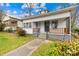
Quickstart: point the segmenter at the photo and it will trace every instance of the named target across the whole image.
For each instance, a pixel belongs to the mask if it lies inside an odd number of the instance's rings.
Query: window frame
[[[58,24],[58,20],[54,20],[56,21],[52,21],[51,24],[51,28],[53,29],[57,29]]]
[[[24,23],[24,28],[32,28],[32,24],[30,23]]]

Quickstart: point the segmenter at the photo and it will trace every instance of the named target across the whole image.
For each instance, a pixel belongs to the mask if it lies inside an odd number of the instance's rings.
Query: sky
[[[28,15],[28,9],[26,3],[0,3],[0,8],[3,9],[6,14],[17,16],[21,16],[21,17],[25,15]],[[53,11],[54,11],[59,9],[63,7],[64,6],[68,6],[69,4],[67,3],[62,3],[64,4],[60,3],[40,3],[42,4],[38,3],[35,3],[31,9],[31,14],[34,15],[41,14],[37,11],[42,10],[48,9],[50,11],[48,12]],[[76,5],[74,4],[70,4],[71,5]],[[40,6],[39,7],[39,5],[40,5]]]

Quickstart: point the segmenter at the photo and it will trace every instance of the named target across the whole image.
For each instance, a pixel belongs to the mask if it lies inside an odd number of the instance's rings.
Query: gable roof
[[[20,17],[13,16],[11,15],[6,15],[9,16],[11,18],[16,19],[20,19]]]
[[[66,12],[70,11],[75,10],[77,6],[71,6],[66,8],[65,8],[54,11],[43,14],[38,15],[34,16],[30,16],[25,19],[20,19],[22,20],[26,20],[36,18],[42,17],[46,16],[53,15]]]
[[[23,18],[18,17],[10,15],[6,15],[4,16],[9,16],[9,17],[17,20],[20,21],[31,19],[38,18],[42,17],[47,16],[53,15],[66,12],[70,11],[75,10],[77,6],[71,6],[66,8],[55,10],[57,11],[52,11],[44,14],[36,15],[27,17],[23,19]]]

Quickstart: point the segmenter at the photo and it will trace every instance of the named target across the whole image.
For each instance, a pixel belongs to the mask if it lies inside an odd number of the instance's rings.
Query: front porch
[[[68,18],[61,18],[63,19],[52,20],[46,21],[34,22],[33,25],[33,33],[39,32],[40,33],[46,33],[47,32],[55,34],[70,34],[71,30],[70,32],[70,19]]]
[[[63,19],[58,19],[46,21],[34,22],[33,25],[34,26],[33,29],[33,34],[37,35],[39,38],[48,38],[61,39],[70,39],[71,37],[71,36],[70,32],[71,34],[70,27],[71,29],[70,24],[70,19],[68,18],[61,18]]]

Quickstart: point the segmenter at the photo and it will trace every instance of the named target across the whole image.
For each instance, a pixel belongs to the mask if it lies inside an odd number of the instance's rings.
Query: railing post
[[[40,29],[38,27],[37,29],[37,37],[39,37],[39,33]]]
[[[47,31],[46,34],[46,40],[49,38],[48,33]]]

